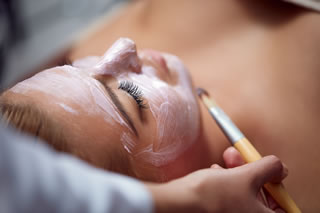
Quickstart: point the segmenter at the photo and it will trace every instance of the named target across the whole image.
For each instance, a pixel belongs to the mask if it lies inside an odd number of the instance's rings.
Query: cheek
[[[128,143],[132,148],[135,158],[148,162],[155,166],[163,166],[168,164],[176,159],[194,143],[198,137],[199,131],[200,116],[198,106],[195,98],[190,88],[168,87],[168,85],[160,81],[149,81],[148,83],[140,81],[140,85],[144,94],[145,99],[148,100],[148,106],[153,118],[154,124],[152,130],[148,130],[147,138],[148,142],[146,146],[134,146],[134,141],[128,141]],[[149,133],[154,132],[154,135]]]
[[[150,103],[150,109],[156,121],[156,136],[152,143],[152,149],[144,153],[144,157],[152,161],[155,165],[159,166],[167,164],[175,159],[194,143],[198,136],[199,122],[199,116],[197,104],[191,99],[189,100],[177,93],[176,91],[164,90],[161,95],[163,99],[160,98],[152,103]]]

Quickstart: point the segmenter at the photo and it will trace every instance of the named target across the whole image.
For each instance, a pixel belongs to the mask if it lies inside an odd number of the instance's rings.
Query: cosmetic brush
[[[248,163],[256,161],[261,159],[262,157],[254,147],[232,121],[225,113],[216,103],[214,100],[210,99],[208,92],[203,89],[199,88],[197,90],[198,95],[218,125],[230,142],[240,153],[244,160]],[[293,200],[285,189],[283,184],[265,183],[264,187],[271,195],[278,204],[288,213],[301,213],[300,209],[297,206]]]

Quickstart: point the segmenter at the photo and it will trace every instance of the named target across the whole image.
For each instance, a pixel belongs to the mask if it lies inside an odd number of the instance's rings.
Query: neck
[[[213,42],[222,36],[227,32],[232,33],[250,26],[263,23],[267,25],[278,24],[285,17],[284,13],[292,12],[292,6],[279,0],[274,1],[270,0],[222,0],[197,0],[197,3],[193,0],[148,0],[144,1],[139,1],[135,8],[137,24],[136,26],[148,35],[165,39],[169,36],[174,46],[188,44],[189,49],[191,44],[197,47],[205,45],[209,42]],[[271,19],[276,23],[270,23],[270,15],[272,15]]]
[[[233,0],[213,1],[209,0],[198,0],[196,4],[195,4],[194,0],[174,0],[176,1],[168,0],[150,0],[144,2],[143,12],[140,13],[140,22],[154,30],[155,27],[158,28],[158,32],[163,32],[164,34],[171,33],[179,33],[184,32],[189,37],[197,35],[197,33],[201,33],[201,38],[205,35],[210,35],[217,32],[217,30],[222,31],[231,26],[237,26],[247,19],[243,13],[243,9],[240,4]]]

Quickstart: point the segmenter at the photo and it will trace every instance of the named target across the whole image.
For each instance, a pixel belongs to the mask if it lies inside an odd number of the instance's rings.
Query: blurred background
[[[84,31],[89,31],[96,20],[108,21],[108,18],[129,2],[129,0],[0,0],[0,84],[2,89],[24,77],[29,77],[23,73],[35,72],[48,67],[59,64],[60,60],[65,59],[71,44],[85,34]],[[320,10],[319,0],[285,0],[307,7]],[[88,50],[91,45],[92,49],[96,49],[94,42],[98,43],[97,36],[88,43],[88,45],[83,49]],[[167,42],[163,37],[159,42],[153,34],[155,42],[150,42],[160,44],[155,48],[164,47],[161,43],[167,44]],[[134,37],[133,33],[129,33],[121,31],[120,36],[127,35]],[[107,33],[111,40],[115,40],[110,33]],[[6,70],[7,75],[3,75],[3,70]],[[148,43],[148,47],[154,47]],[[145,38],[143,37],[145,44]]]
[[[35,68],[41,66],[50,59],[55,58],[68,48],[71,42],[93,23],[100,18],[110,15],[128,1],[126,0],[0,0],[0,56],[1,82],[2,88],[6,87],[9,83],[17,79],[21,73],[30,71]],[[6,75],[3,75],[3,70],[6,70]]]

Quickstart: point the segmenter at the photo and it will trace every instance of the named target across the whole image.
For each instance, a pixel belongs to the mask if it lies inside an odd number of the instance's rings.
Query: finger
[[[282,168],[283,166],[282,173],[280,176],[276,176],[271,180],[270,181],[270,182],[275,183],[281,183],[283,180],[284,179],[288,176],[288,168],[283,162],[282,164]]]
[[[280,179],[278,180],[275,179],[273,182],[274,183],[279,183],[288,176],[289,171],[287,165],[283,163],[282,162],[283,170],[282,175]]]
[[[263,190],[263,188],[261,188],[260,193],[257,194],[257,199],[267,207],[269,207],[269,204],[267,199]]]
[[[244,166],[247,170],[248,171],[244,171],[249,175],[248,179],[249,179],[256,192],[267,182],[271,182],[275,179],[281,179],[283,175],[283,166],[281,162],[278,157],[272,156],[266,156],[268,157],[263,157],[262,159],[252,163],[250,163]]]
[[[281,213],[286,211],[282,210],[275,200],[271,197],[270,193],[266,190],[265,191],[265,196],[266,194],[268,204],[270,209],[275,210],[273,211]]]
[[[287,213],[285,211],[279,208],[277,209],[275,209],[274,212],[279,213]]]
[[[220,165],[216,164],[214,164],[209,168],[218,169],[223,169]]]
[[[274,211],[265,206],[261,203],[259,203],[259,208],[258,206],[259,211],[256,212],[269,213],[274,213]]]
[[[275,209],[279,208],[279,206],[274,199],[270,196],[267,197],[267,198],[269,206],[269,208],[274,210]]]
[[[223,154],[223,158],[226,166],[226,168],[232,168],[240,166],[244,164],[246,164],[245,163],[239,152],[233,147],[230,147],[226,149]]]
[[[274,210],[270,209],[262,204],[260,204],[260,209],[262,209],[257,212],[270,213],[286,213],[285,211],[279,208],[278,208]]]

